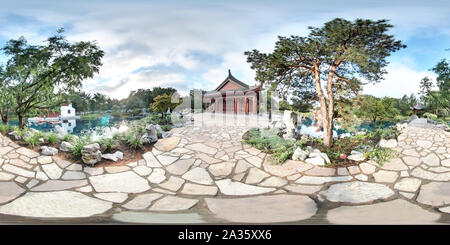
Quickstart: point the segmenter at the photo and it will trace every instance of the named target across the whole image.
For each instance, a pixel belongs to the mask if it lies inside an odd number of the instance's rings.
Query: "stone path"
[[[102,218],[108,221],[155,223],[166,223],[165,219],[173,219],[174,223],[225,222],[263,223],[274,222],[314,222],[343,224],[422,223],[450,222],[450,133],[444,131],[427,128],[407,127],[399,137],[399,143],[395,149],[400,155],[381,166],[370,161],[352,167],[335,169],[315,166],[301,161],[288,161],[281,165],[272,165],[266,154],[241,142],[242,134],[252,127],[264,127],[269,122],[259,117],[212,116],[199,114],[195,116],[194,124],[172,130],[172,137],[158,141],[151,152],[144,154],[141,160],[122,166],[93,168],[51,157],[44,156],[20,146],[5,137],[0,137],[0,217],[41,218],[68,220],[72,218]]]

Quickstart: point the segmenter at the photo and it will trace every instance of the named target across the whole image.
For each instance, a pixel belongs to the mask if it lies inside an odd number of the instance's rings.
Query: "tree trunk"
[[[373,119],[374,131],[376,130],[376,118]]]
[[[331,129],[331,137],[330,134],[330,130],[329,132],[330,127],[328,118],[327,113],[327,106],[324,94],[323,93],[320,82],[320,76],[317,68],[315,72],[314,71],[315,79],[315,83],[317,92],[319,99],[321,115],[321,118],[324,130],[323,135],[324,145],[327,147],[331,146],[332,140],[332,126]]]
[[[22,130],[25,126],[25,117],[22,115],[18,115],[19,128],[20,127]]]

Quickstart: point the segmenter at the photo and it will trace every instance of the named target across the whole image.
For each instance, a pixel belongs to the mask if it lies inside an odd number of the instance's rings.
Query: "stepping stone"
[[[222,193],[226,195],[254,195],[266,193],[271,192],[277,190],[274,188],[259,187],[257,186],[249,185],[239,182],[232,182],[231,179],[226,179],[222,180],[219,180],[215,182],[216,184],[219,188]]]
[[[260,169],[254,167],[250,169],[246,178],[246,179],[245,183],[250,184],[256,184],[261,182],[262,180],[270,175]]]
[[[412,176],[420,178],[429,180],[433,180],[438,177],[438,174],[421,169],[423,168],[417,167],[411,172],[411,174]]]
[[[0,172],[0,181],[7,181],[11,180],[15,178],[15,175],[4,172]]]
[[[440,166],[440,161],[439,157],[434,153],[430,153],[432,154],[428,154],[426,157],[422,158],[422,160],[426,165],[431,166]]]
[[[93,188],[89,185],[75,189],[78,191],[86,193],[94,191],[93,190]]]
[[[403,162],[400,158],[393,158],[395,159],[391,159],[383,164],[381,167],[382,169],[395,171],[408,170],[408,168]]]
[[[142,210],[148,208],[152,203],[154,201],[163,196],[163,194],[157,193],[152,193],[148,194],[142,194],[137,196],[130,201],[126,203],[123,207],[132,210]]]
[[[70,218],[87,217],[98,214],[102,214],[112,208],[112,203],[87,196],[78,192],[68,191],[58,191],[56,192],[28,192],[23,196],[5,205],[0,207],[0,213],[10,215],[47,218]]]
[[[405,156],[404,155],[403,160],[407,165],[412,166],[416,166],[420,165],[421,161],[420,158],[416,157],[409,156]]]
[[[339,202],[360,203],[364,203],[369,202],[380,199],[386,199],[394,195],[394,191],[385,185],[381,184],[353,181],[355,182],[341,183],[332,185],[325,191],[318,193],[331,202]]]
[[[213,180],[205,169],[200,167],[196,167],[186,172],[182,177],[183,179],[196,183],[205,185],[209,185],[213,184]]]
[[[421,184],[421,180],[414,178],[403,178],[395,184],[394,189],[400,190],[401,191],[412,192],[416,192],[418,188],[419,188]]]
[[[318,192],[323,187],[320,185],[305,185],[293,184],[291,185],[285,186],[284,189],[289,190],[287,191],[303,194],[312,194]]]
[[[11,159],[9,162],[9,164],[15,165],[15,166],[24,168],[29,169],[33,168],[33,165],[28,164],[21,159]]]
[[[19,147],[21,148],[16,149],[16,152],[27,157],[32,158],[39,157],[40,155],[40,154],[32,150],[31,150],[23,147]],[[2,155],[6,154],[6,152],[2,154],[1,149],[0,151],[0,155]]]
[[[96,191],[97,192],[117,192],[134,193],[138,193],[146,191],[150,189],[150,187],[146,179],[143,178],[131,171],[119,173],[111,174],[107,174],[89,177],[89,181]]]
[[[172,136],[167,138],[161,139],[159,139],[153,146],[157,149],[164,152],[170,151],[177,147],[180,141],[180,138],[175,136]]]
[[[179,160],[168,166],[166,169],[169,173],[176,175],[182,175],[187,172],[192,165],[193,165],[195,160],[193,159],[186,159],[182,160]]]
[[[423,204],[435,206],[442,206],[450,204],[450,183],[446,182],[433,182],[426,184],[422,185],[420,189],[419,194],[416,200],[421,203]]]
[[[43,170],[50,179],[58,179],[60,178],[62,173],[62,169],[58,167],[55,163],[51,163],[53,164],[47,164],[42,166],[42,168]]]
[[[64,160],[61,159],[57,157],[53,157],[53,159],[58,166],[63,169],[69,166],[73,168],[67,170],[78,170],[78,168],[82,168],[82,165],[80,164],[74,163],[72,164],[71,162]]]
[[[408,150],[404,150],[402,153],[405,155],[416,157],[420,157],[420,154],[418,153],[417,152],[415,149],[406,149]]]
[[[92,176],[99,175],[104,173],[104,169],[102,168],[96,168],[88,167],[84,167],[84,172],[90,174]]]
[[[150,167],[162,167],[162,166],[155,157],[152,152],[148,152],[144,154],[143,153],[143,157],[145,161],[147,166]]]
[[[380,170],[380,171],[377,172],[373,174],[374,178],[375,178],[375,182],[392,183],[396,181],[398,177],[398,173],[397,172]]]
[[[116,203],[121,203],[125,201],[128,197],[128,194],[126,193],[97,193],[93,195],[100,199],[111,202]]]
[[[376,167],[368,163],[364,162],[362,163],[360,163],[359,166],[361,170],[364,174],[373,174],[375,172],[376,168]]]
[[[221,160],[216,159],[206,154],[202,153],[198,154],[196,154],[196,158],[197,157],[203,161],[209,164],[212,164],[221,162]]]
[[[344,176],[350,175],[349,174],[349,173],[347,169],[345,168],[338,168],[337,171],[337,175]]]
[[[355,175],[354,178],[361,181],[368,181],[368,177],[366,175],[362,174],[357,174],[359,175]]]
[[[8,202],[16,198],[22,194],[26,190],[13,182],[0,182],[0,204]]]
[[[392,201],[368,205],[354,206],[344,206],[329,210],[326,217],[330,223],[337,224],[354,225],[352,224],[367,225],[386,225],[390,224],[394,225],[405,224],[403,225],[420,224],[428,224],[435,223],[440,218],[439,214],[428,211],[407,201],[400,199]]]
[[[144,165],[142,165],[140,166],[134,167],[133,170],[135,172],[139,175],[142,176],[147,176],[151,174],[152,170],[151,168]]]
[[[173,196],[167,196],[155,202],[149,210],[152,211],[175,211],[186,210],[191,208],[196,205],[199,201],[200,200],[195,199],[191,199]]]
[[[75,171],[82,171],[82,169],[83,169],[81,164],[74,164],[76,163],[72,164],[66,168],[66,170]],[[61,168],[61,165],[57,163],[59,167],[60,166]],[[62,168],[64,168],[63,166]]]
[[[424,148],[425,149],[430,148],[433,144],[432,142],[425,140],[416,140],[416,144],[420,147]]]
[[[36,174],[36,179],[40,180],[45,181],[49,179],[47,175],[43,172],[41,171],[37,171]]]
[[[247,161],[254,166],[258,168],[260,168],[262,164],[262,159],[256,156],[252,156],[245,159],[247,160]]]
[[[51,156],[40,156],[37,158],[37,162],[40,164],[48,164],[52,162],[53,160]]]
[[[223,176],[228,176],[232,171],[235,164],[234,162],[222,162],[224,163],[219,163],[211,165],[208,167],[208,171],[213,175],[217,177],[220,176],[225,177]]]
[[[33,191],[54,191],[65,190],[77,187],[80,187],[88,184],[88,181],[84,179],[85,180],[66,180],[68,181],[62,180],[50,180],[31,189]]]
[[[170,176],[168,180],[165,182],[161,184],[159,184],[160,187],[173,191],[177,191],[184,183],[186,181],[178,177],[172,176]]]
[[[213,155],[217,153],[217,149],[212,147],[210,147],[204,144],[200,143],[193,143],[195,144],[186,145],[186,148],[194,151],[201,152],[206,154]]]
[[[270,187],[280,187],[285,185],[289,182],[288,181],[282,178],[276,176],[272,176],[268,178],[261,183],[260,182],[259,186]]]
[[[2,166],[3,170],[7,171],[14,174],[26,177],[31,177],[31,178],[35,176],[35,173],[32,171],[27,170],[17,167],[13,165],[7,164],[3,164]]]
[[[316,213],[317,209],[315,202],[310,198],[306,196],[296,195],[290,195],[280,194],[282,195],[252,197],[232,199],[206,198],[205,201],[209,210],[217,217],[231,222],[246,223],[267,223],[290,222],[308,219]]]
[[[182,194],[193,195],[210,195],[214,196],[217,194],[218,188],[215,186],[208,186],[190,183],[186,183],[181,191]]]
[[[336,173],[336,169],[332,168],[330,168],[314,166],[313,168],[304,172],[305,175],[314,176],[334,176]]]
[[[287,160],[287,161],[280,165],[273,164],[271,164],[267,157],[263,164],[264,168],[265,171],[273,175],[279,176],[280,177],[284,177],[308,170],[314,167],[312,164],[307,163],[300,161]]]
[[[337,176],[329,177],[311,176],[304,176],[302,177],[295,182],[299,184],[303,184],[320,185],[329,182],[342,182],[351,180],[354,178],[351,176]]]
[[[160,155],[156,156],[156,157],[162,165],[167,166],[173,163],[177,160],[178,160],[178,157],[171,156],[167,155]]]
[[[147,179],[152,183],[154,183],[158,184],[165,180],[166,179],[165,174],[165,170],[164,170],[161,168],[154,168],[151,175],[149,175]]]
[[[9,152],[15,149],[13,148],[8,146],[6,147],[0,147],[0,156],[4,156],[5,155]],[[36,154],[39,156],[39,155],[37,152]],[[25,149],[24,147],[23,149]]]
[[[84,179],[86,178],[86,174],[82,172],[74,171],[66,171],[62,177],[63,180],[75,180]]]
[[[122,222],[128,223],[159,224],[167,223],[170,224],[182,224],[184,225],[189,224],[204,223],[208,223],[199,214],[195,213],[181,213],[171,214],[148,212],[139,212],[127,211],[125,212],[117,213],[112,216],[113,219]]]

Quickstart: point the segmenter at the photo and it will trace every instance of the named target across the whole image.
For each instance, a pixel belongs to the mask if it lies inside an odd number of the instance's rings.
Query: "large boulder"
[[[60,146],[59,149],[64,152],[70,152],[72,151],[74,146],[70,143],[65,141],[62,141]]]
[[[157,127],[155,125],[151,124],[147,124],[146,127],[147,134],[141,137],[145,143],[153,143],[157,141],[158,140],[157,133]]]
[[[160,125],[156,124],[158,125],[155,125],[155,127],[158,133],[160,133],[162,138],[166,138],[171,136],[171,132],[167,132],[162,129]]]
[[[356,161],[362,161],[366,159],[364,158],[366,158],[362,152],[360,152],[353,150],[351,153],[351,155],[347,157],[349,160]]]
[[[297,147],[293,154],[292,159],[293,160],[305,160],[308,156],[308,152],[303,150],[299,147]]]
[[[92,144],[84,146],[81,152],[82,156],[82,161],[86,164],[90,165],[94,165],[99,162],[100,162],[102,158],[102,154],[99,149],[100,149],[100,145],[97,143],[93,143],[95,144]]]
[[[47,156],[52,156],[58,154],[58,149],[54,148],[55,147],[41,146],[41,154]]]
[[[283,116],[283,121],[286,127],[286,133],[285,138],[287,138],[291,139],[295,137],[295,133],[297,126],[297,115],[291,111],[287,110],[285,110]]]
[[[123,160],[123,152],[119,151],[114,152],[116,153],[110,154],[102,154],[102,158],[105,159],[110,160],[116,162],[119,160]]]

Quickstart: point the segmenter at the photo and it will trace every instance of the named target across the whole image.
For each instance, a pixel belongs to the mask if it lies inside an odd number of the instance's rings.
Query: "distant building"
[[[232,75],[230,70],[228,70],[228,76],[215,90],[205,93],[203,97],[203,102],[206,103],[206,108],[212,112],[219,113],[251,114],[255,114],[258,113],[261,86],[250,86],[240,81],[233,76]]]
[[[423,106],[418,103],[414,106],[409,108],[413,111],[413,113],[416,115],[421,114],[423,110]]]
[[[61,107],[60,112],[61,110],[61,118],[74,118],[75,116],[75,110],[72,106],[72,104],[62,104]]]

